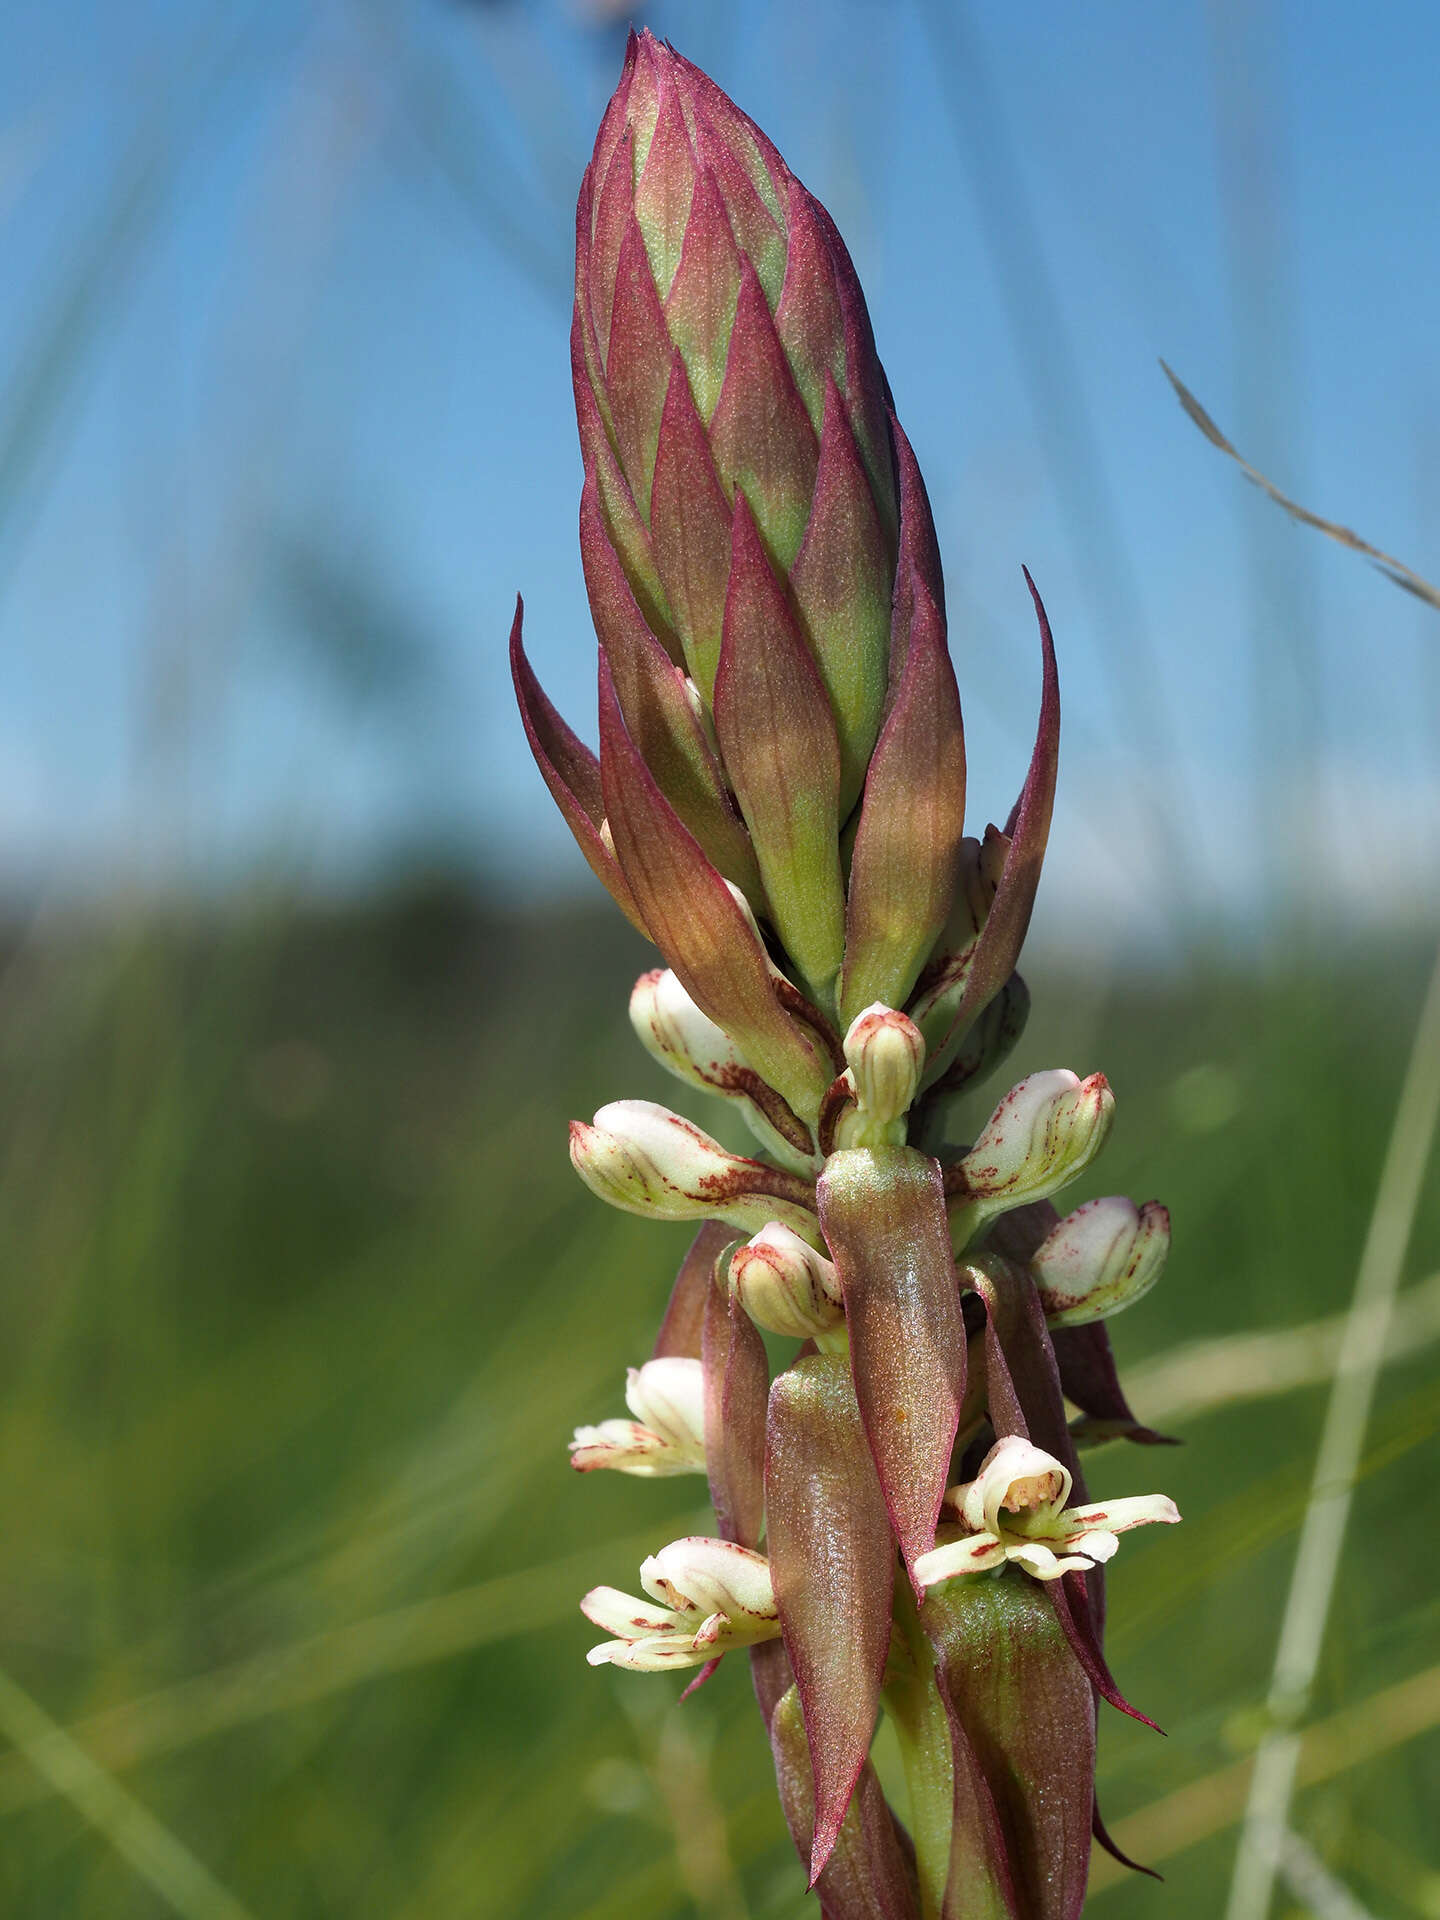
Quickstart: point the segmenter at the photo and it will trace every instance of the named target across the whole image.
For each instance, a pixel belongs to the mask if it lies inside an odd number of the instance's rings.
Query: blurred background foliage
[[[500,664],[511,593],[530,593],[538,661],[578,721],[590,703],[565,350],[569,201],[624,41],[621,9],[518,0],[345,0],[308,6],[68,3],[14,11],[0,98],[0,210],[11,268],[0,304],[0,1234],[0,1510],[9,1551],[0,1612],[0,1910],[16,1916],[796,1920],[806,1909],[742,1665],[678,1710],[675,1683],[587,1671],[577,1594],[701,1521],[698,1483],[579,1482],[563,1465],[570,1426],[619,1411],[623,1368],[643,1355],[687,1234],[607,1213],[570,1175],[563,1122],[619,1095],[670,1098],[622,1017],[646,950],[586,888],[520,743]],[[1167,1885],[1098,1871],[1096,1914],[1210,1916],[1221,1910],[1327,1392],[1434,949],[1440,840],[1440,622],[1356,559],[1288,526],[1183,419],[1153,362],[1163,352],[1271,478],[1435,576],[1437,251],[1415,243],[1440,158],[1425,89],[1440,37],[1428,8],[1399,4],[1358,39],[1351,10],[1242,0],[1070,9],[678,2],[647,14],[763,120],[853,237],[889,369],[938,503],[980,815],[1005,815],[1035,692],[1017,566],[1035,567],[1060,634],[1068,716],[1059,830],[1029,973],[1037,1011],[1012,1068],[1106,1069],[1121,1116],[1096,1186],[1171,1204],[1177,1245],[1165,1286],[1113,1329],[1139,1411],[1187,1444],[1094,1455],[1097,1492],[1171,1491],[1185,1528],[1126,1547],[1111,1584],[1112,1663],[1170,1739],[1108,1716],[1100,1755],[1106,1817]],[[1330,1878],[1291,1878],[1277,1911],[1440,1917],[1437,1533],[1440,1198],[1431,1179],[1418,1206],[1302,1759],[1294,1825]]]

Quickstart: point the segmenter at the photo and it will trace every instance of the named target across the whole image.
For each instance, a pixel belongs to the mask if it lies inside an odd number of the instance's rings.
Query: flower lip
[[[1046,1520],[1065,1507],[1073,1477],[1060,1461],[1017,1435],[999,1439],[982,1464],[979,1475],[966,1492],[962,1509],[965,1521],[974,1529],[999,1533],[1001,1512],[1026,1516],[1032,1524]]]
[[[1118,1534],[1145,1523],[1178,1523],[1180,1516],[1172,1501],[1162,1495],[1137,1496],[1083,1507],[1066,1506],[1074,1482],[1063,1463],[1019,1436],[1006,1436],[991,1449],[974,1481],[947,1490],[942,1511],[965,1530],[961,1537],[948,1540],[916,1560],[916,1576],[928,1588],[958,1575],[999,1569],[1011,1560],[1040,1581],[1053,1581],[1069,1570],[1086,1571],[1111,1559],[1118,1549]]]

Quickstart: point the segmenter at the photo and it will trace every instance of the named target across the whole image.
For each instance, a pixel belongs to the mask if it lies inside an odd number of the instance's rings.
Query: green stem
[[[915,1846],[924,1920],[940,1920],[949,1874],[954,1807],[952,1748],[946,1712],[936,1680],[933,1654],[921,1626],[909,1582],[902,1573],[896,1584],[895,1621],[901,1645],[893,1650],[882,1699],[897,1733],[910,1803],[910,1827]]]

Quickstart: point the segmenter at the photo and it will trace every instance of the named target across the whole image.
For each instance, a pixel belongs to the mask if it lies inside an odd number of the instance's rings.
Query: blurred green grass
[[[211,1874],[160,1890],[41,1771],[62,1748],[0,1754],[0,1911],[16,1917],[197,1915],[790,1919],[806,1911],[742,1664],[677,1712],[678,1683],[588,1671],[577,1595],[596,1580],[632,1585],[642,1552],[699,1523],[700,1485],[571,1476],[562,1446],[572,1424],[619,1411],[624,1366],[645,1353],[687,1232],[609,1213],[570,1174],[563,1123],[613,1097],[671,1095],[629,1034],[623,998],[647,951],[607,915],[505,916],[441,882],[364,908],[299,910],[278,899],[212,917],[43,918],[6,936],[0,987],[0,1223],[4,1244],[0,1504],[10,1567],[0,1608],[4,1670]],[[1162,1196],[1175,1213],[1176,1250],[1163,1287],[1113,1329],[1127,1365],[1221,1334],[1301,1325],[1347,1304],[1427,962],[1402,947],[1268,971],[1216,957],[1181,983],[1036,967],[1036,1017],[1008,1071],[1104,1067],[1120,1100],[1117,1133],[1089,1190]],[[1100,1771],[1111,1825],[1232,1764],[1255,1736],[1325,1395],[1318,1386],[1188,1417],[1178,1450],[1107,1449],[1092,1458],[1096,1492],[1173,1492],[1186,1526],[1127,1546],[1111,1580],[1111,1657],[1123,1685],[1171,1737],[1107,1716]],[[1296,1824],[1376,1915],[1440,1914],[1431,1828],[1440,1793],[1440,1732],[1365,1744],[1367,1701],[1433,1667],[1439,1618],[1434,1353],[1421,1350],[1386,1369],[1327,1649],[1317,1714],[1353,1709],[1356,1760],[1301,1794]],[[1234,1835],[1227,1829],[1164,1861],[1167,1888],[1133,1878],[1094,1894],[1097,1914],[1203,1916],[1221,1910]],[[1440,1199],[1430,1187],[1411,1253],[1412,1279],[1440,1268]]]

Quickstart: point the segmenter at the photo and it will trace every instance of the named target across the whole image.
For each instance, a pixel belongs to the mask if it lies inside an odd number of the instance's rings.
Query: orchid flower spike
[[[603,1586],[590,1590],[579,1604],[586,1617],[613,1637],[587,1652],[590,1665],[610,1664],[642,1672],[702,1665],[734,1646],[752,1645],[779,1636],[781,1630],[768,1563],[762,1555],[725,1540],[691,1536],[671,1543],[643,1563],[639,1574],[645,1591],[657,1605]]]
[[[1125,1527],[1180,1517],[1161,1496],[1070,1508],[1072,1473],[1023,1438],[1001,1438],[972,1484],[945,1492],[959,1435],[980,1429],[1052,1432],[1063,1394],[1093,1422],[1133,1433],[1101,1321],[1157,1278],[1169,1235],[1163,1208],[1102,1199],[1059,1221],[1048,1200],[1085,1172],[1108,1133],[1114,1105],[1103,1074],[1033,1073],[998,1103],[968,1151],[949,1141],[950,1107],[1014,1045],[1029,1003],[1018,965],[1049,835],[1059,751],[1059,667],[1038,592],[1042,698],[1028,774],[1005,826],[966,839],[966,739],[947,633],[939,545],[922,476],[894,411],[853,264],[833,222],[754,123],[700,70],[648,33],[633,34],[580,191],[571,359],[583,462],[580,547],[598,642],[598,755],[550,704],[525,655],[518,602],[510,655],[524,729],[541,775],[591,869],[658,957],[631,994],[630,1019],[645,1050],[678,1082],[726,1100],[760,1142],[752,1158],[652,1100],[615,1100],[570,1130],[573,1165],[593,1193],[627,1214],[700,1225],[676,1279],[656,1359],[629,1373],[627,1418],[576,1431],[573,1465],[650,1476],[706,1471],[721,1537],[674,1540],[641,1567],[643,1599],[598,1586],[580,1604],[605,1637],[588,1661],[641,1670],[708,1667],[727,1648],[764,1643],[754,1669],[786,1817],[827,1920],[992,1913],[1063,1920],[1082,1906],[1094,1808],[1094,1689],[1105,1675],[1096,1619],[1067,1614],[1057,1576],[1109,1560]],[[880,1709],[894,1717],[918,1815],[910,1849],[868,1757]],[[925,1588],[1013,1561],[1032,1578],[960,1581],[923,1605],[927,1654],[899,1676],[889,1650]],[[955,1255],[997,1265],[984,1336],[963,1315]],[[758,1328],[806,1343],[778,1372]]]
[[[960,1574],[990,1571],[1012,1560],[1040,1581],[1054,1580],[1070,1570],[1086,1571],[1114,1557],[1119,1533],[1147,1523],[1177,1523],[1181,1517],[1172,1500],[1162,1495],[1145,1495],[1076,1508],[1066,1507],[1072,1485],[1071,1473],[1058,1459],[1017,1436],[1007,1436],[990,1450],[976,1479],[948,1490],[943,1500],[943,1519],[959,1521],[963,1534],[917,1559],[915,1575],[928,1589]]]
[[[703,1367],[699,1358],[661,1357],[629,1370],[625,1398],[634,1419],[609,1419],[595,1426],[578,1427],[571,1442],[571,1466],[582,1472],[606,1468],[645,1478],[705,1472]]]

